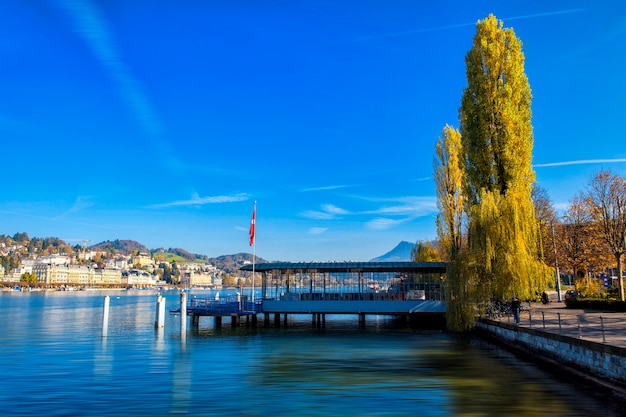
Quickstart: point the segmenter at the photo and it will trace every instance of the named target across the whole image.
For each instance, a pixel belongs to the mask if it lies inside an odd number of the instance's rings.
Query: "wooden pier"
[[[236,327],[245,319],[247,324],[256,325],[258,313],[262,312],[262,302],[250,302],[247,296],[236,296],[238,297],[216,298],[205,298],[191,297],[186,305],[186,315],[192,317],[192,324],[197,326],[199,322],[199,318],[203,316],[215,317],[215,328],[221,328],[223,317],[231,317],[231,326]],[[181,308],[176,309],[171,309],[169,313],[181,314]]]

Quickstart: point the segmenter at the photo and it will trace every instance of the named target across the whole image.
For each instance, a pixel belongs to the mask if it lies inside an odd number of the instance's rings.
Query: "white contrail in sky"
[[[232,195],[220,196],[211,196],[201,197],[195,192],[189,200],[180,200],[167,203],[157,204],[151,206],[148,208],[164,208],[184,206],[201,206],[207,204],[215,204],[239,202],[248,200],[250,197],[248,194],[244,193]]]
[[[85,42],[112,79],[120,93],[148,134],[153,137],[162,133],[162,126],[139,83],[123,60],[113,40],[112,32],[108,26],[106,20],[93,1],[59,0],[55,3],[61,7],[71,19],[75,30],[80,37]]]
[[[605,163],[622,163],[626,162],[626,158],[617,158],[615,159],[602,159],[582,160],[578,160],[557,162],[540,164],[536,164],[532,165],[536,168],[545,167],[551,167],[573,165],[600,164]]]
[[[475,26],[477,22],[472,22],[468,23],[464,23],[440,26],[429,28],[420,29],[377,35],[368,36],[346,41],[347,42],[353,42],[373,40],[385,38],[405,36],[422,33],[447,30],[470,26]],[[583,12],[585,9],[567,9],[567,10],[539,13],[519,16],[500,18],[498,19],[505,22],[507,21],[533,18],[574,13]]]

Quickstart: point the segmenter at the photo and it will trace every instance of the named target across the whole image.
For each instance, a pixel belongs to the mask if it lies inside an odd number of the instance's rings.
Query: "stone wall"
[[[476,323],[478,329],[511,346],[534,352],[577,370],[588,373],[592,376],[610,380],[611,382],[620,386],[626,385],[626,349],[622,348],[547,332],[530,328],[526,328],[489,320],[482,320]]]

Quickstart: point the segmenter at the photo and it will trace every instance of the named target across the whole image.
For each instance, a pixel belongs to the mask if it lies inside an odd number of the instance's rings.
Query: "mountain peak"
[[[390,251],[383,255],[372,259],[371,258],[370,262],[380,262],[384,261],[389,262],[405,262],[411,260],[411,251],[414,245],[413,243],[405,241],[401,241],[397,246]]]

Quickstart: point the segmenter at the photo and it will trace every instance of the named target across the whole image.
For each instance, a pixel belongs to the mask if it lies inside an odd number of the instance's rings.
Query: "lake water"
[[[154,416],[186,414],[196,416],[562,416],[620,415],[606,399],[521,361],[504,351],[478,339],[456,336],[443,332],[411,329],[383,316],[368,316],[365,329],[358,329],[357,317],[327,317],[325,329],[312,329],[310,317],[292,317],[289,329],[230,327],[230,319],[225,319],[221,329],[215,329],[211,318],[202,318],[197,329],[188,324],[186,338],[181,338],[179,317],[168,313],[163,330],[155,330],[156,293],[151,291],[108,291],[104,292],[78,292],[0,293],[0,414],[4,416]],[[108,337],[101,337],[104,294],[110,296],[110,315]],[[166,292],[167,309],[178,307],[180,298],[177,292]]]

